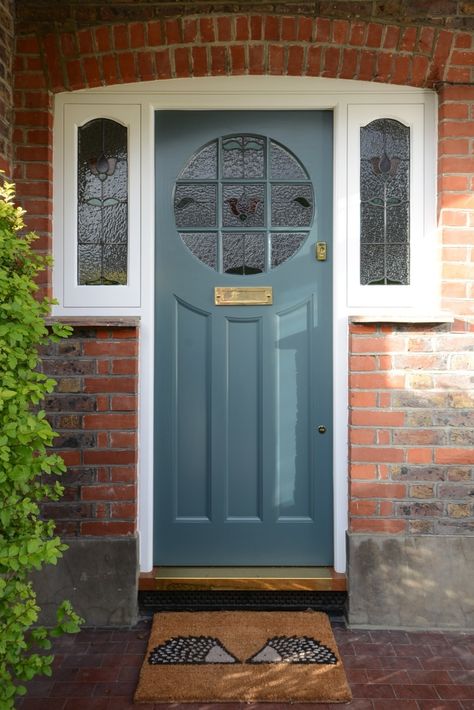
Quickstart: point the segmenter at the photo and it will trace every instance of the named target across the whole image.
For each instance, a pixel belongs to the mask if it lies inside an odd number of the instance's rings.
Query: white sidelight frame
[[[436,267],[436,252],[430,246],[429,241],[434,229],[434,210],[428,207],[430,203],[429,196],[433,189],[436,167],[431,161],[435,153],[425,145],[424,136],[432,135],[431,125],[434,111],[430,111],[427,102],[412,104],[388,104],[382,103],[348,104],[348,166],[348,263],[352,267],[348,272],[348,300],[350,305],[365,308],[377,303],[379,307],[410,307],[416,302],[418,308],[432,309],[436,291],[436,278],[427,283],[426,274],[434,274]],[[360,129],[375,120],[382,118],[393,119],[410,128],[410,153],[409,218],[410,252],[409,285],[360,285]]]
[[[140,156],[141,150],[140,127],[141,104],[127,105],[94,104],[90,105],[68,103],[64,105],[64,155],[69,163],[64,165],[63,179],[58,186],[58,201],[64,205],[62,218],[64,235],[69,235],[62,240],[62,257],[57,253],[58,263],[62,263],[63,294],[62,302],[65,307],[76,308],[87,306],[95,307],[99,303],[104,307],[140,307],[140,276],[141,268],[140,249],[141,245],[140,212]],[[96,118],[104,118],[114,120],[127,128],[128,157],[128,240],[127,285],[90,286],[77,284],[77,175],[78,171],[77,160],[78,129]],[[60,193],[61,185],[63,189],[62,197]]]
[[[334,416],[333,421],[334,475],[334,569],[344,573],[346,565],[345,537],[348,515],[348,317],[357,314],[380,320],[399,312],[401,304],[414,321],[419,308],[437,309],[437,272],[428,273],[423,259],[414,266],[416,277],[410,287],[359,287],[353,276],[359,273],[357,255],[358,235],[353,231],[358,190],[358,130],[377,107],[377,117],[397,117],[409,125],[416,121],[416,168],[411,182],[417,198],[416,234],[412,234],[412,242],[423,257],[435,252],[436,94],[427,90],[357,81],[302,77],[243,76],[165,80],[99,88],[59,94],[55,97],[53,238],[55,265],[53,278],[54,294],[59,302],[52,313],[59,316],[140,316],[139,499],[140,565],[142,571],[150,571],[153,565],[153,435],[154,289],[155,274],[154,255],[154,113],[160,110],[333,110],[334,119],[333,248],[329,257],[333,267]],[[111,117],[129,126],[129,135],[140,136],[139,146],[134,142],[133,168],[136,172],[132,188],[139,215],[139,221],[131,220],[130,238],[137,261],[129,264],[131,283],[138,277],[139,291],[119,301],[111,298],[110,286],[93,287],[92,296],[72,302],[65,285],[71,276],[71,245],[75,245],[74,227],[69,213],[71,195],[67,187],[75,177],[75,152],[71,156],[74,116]],[[382,302],[374,288],[390,289]],[[403,288],[407,295],[400,299],[397,288]]]

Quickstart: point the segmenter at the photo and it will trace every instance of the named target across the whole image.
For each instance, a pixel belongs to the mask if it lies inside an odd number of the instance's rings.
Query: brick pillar
[[[474,316],[474,84],[464,85],[444,85],[439,92],[439,158],[438,162],[439,216],[442,230],[443,258],[442,288],[443,306],[452,311],[458,316]],[[456,54],[466,55],[471,53],[458,51]]]
[[[58,436],[54,448],[63,458],[69,469],[62,479],[66,491],[60,501],[47,503],[43,509],[44,516],[56,521],[56,529],[69,547],[55,569],[48,568],[48,574],[35,576],[35,583],[46,623],[53,623],[56,603],[67,597],[89,625],[126,625],[134,622],[136,615],[138,570],[137,511],[138,325],[136,318],[84,318],[62,319],[75,325],[73,335],[67,340],[51,344],[43,353],[42,370],[57,380],[56,390],[46,399],[45,409]]]
[[[431,326],[423,325],[353,325],[351,329],[350,494],[350,531],[414,535],[421,534],[432,535],[474,533],[474,486],[471,473],[474,460],[474,422],[471,409],[474,404],[474,387],[471,376],[474,366],[474,334],[455,333],[450,325]]]

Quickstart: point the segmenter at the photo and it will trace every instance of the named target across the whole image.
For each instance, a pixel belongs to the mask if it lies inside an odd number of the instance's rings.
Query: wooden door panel
[[[332,558],[331,378],[332,352],[331,264],[314,260],[315,241],[331,241],[332,119],[330,112],[163,112],[157,113],[156,210],[155,512],[155,563],[165,565],[300,565],[331,564]],[[214,301],[215,286],[238,288],[254,286],[272,288],[273,305],[221,306]],[[330,431],[322,437],[316,430],[323,423]]]

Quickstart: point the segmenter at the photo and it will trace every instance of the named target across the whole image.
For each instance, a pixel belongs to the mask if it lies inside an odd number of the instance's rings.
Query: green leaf
[[[245,143],[243,150],[255,150],[262,151],[263,149],[263,145],[255,141],[250,140]]]
[[[42,569],[46,563],[56,563],[66,546],[54,535],[54,522],[40,519],[40,505],[49,500],[58,500],[62,493],[62,487],[54,481],[49,485],[42,480],[43,476],[60,473],[66,469],[61,457],[48,453],[54,433],[40,404],[56,385],[55,381],[38,371],[39,356],[38,348],[70,334],[72,329],[55,323],[49,331],[43,318],[49,314],[51,302],[48,298],[37,300],[37,280],[39,273],[52,261],[32,251],[32,244],[37,238],[34,233],[22,234],[24,210],[14,205],[15,190],[12,183],[0,182],[0,710],[13,710],[15,697],[25,693],[25,687],[17,681],[28,680],[40,674],[50,675],[53,657],[43,655],[51,646],[51,631],[36,625],[40,611],[30,579],[31,569]],[[61,624],[56,629],[59,634],[78,631],[81,622],[69,603],[64,606]]]
[[[184,197],[176,204],[176,208],[179,209],[183,209],[192,204],[196,202],[193,198],[189,197]]]
[[[296,196],[293,201],[301,205],[302,207],[307,208],[311,206],[311,204],[305,197],[301,196]]]
[[[230,140],[223,141],[222,146],[224,150],[236,150],[234,149],[242,150],[242,146],[240,142],[239,141],[230,139]]]

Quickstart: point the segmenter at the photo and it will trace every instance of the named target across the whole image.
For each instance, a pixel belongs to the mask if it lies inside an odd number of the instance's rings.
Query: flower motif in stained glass
[[[364,285],[377,284],[404,285],[409,283],[409,213],[410,191],[410,128],[393,119],[377,119],[360,129],[360,147],[361,151],[360,168],[360,282]]]
[[[377,175],[382,175],[388,177],[393,177],[397,173],[400,162],[400,159],[396,157],[389,158],[385,151],[382,156],[378,157],[373,157],[370,161],[372,165],[374,173]]]
[[[92,158],[89,161],[89,166],[92,173],[98,177],[102,181],[106,180],[106,178],[114,174],[117,162],[117,158],[111,157],[107,158],[102,152],[98,159]]]
[[[246,227],[257,227],[264,226],[265,222],[265,186],[261,184],[243,183],[245,184],[233,184],[225,183],[222,188],[223,209],[222,212],[222,225],[225,227],[240,227],[244,222]]]
[[[226,199],[225,202],[228,204],[233,215],[237,216],[241,221],[245,221],[248,216],[255,214],[257,206],[262,201],[258,198],[254,197],[247,197],[242,194],[237,198],[235,197]]]

